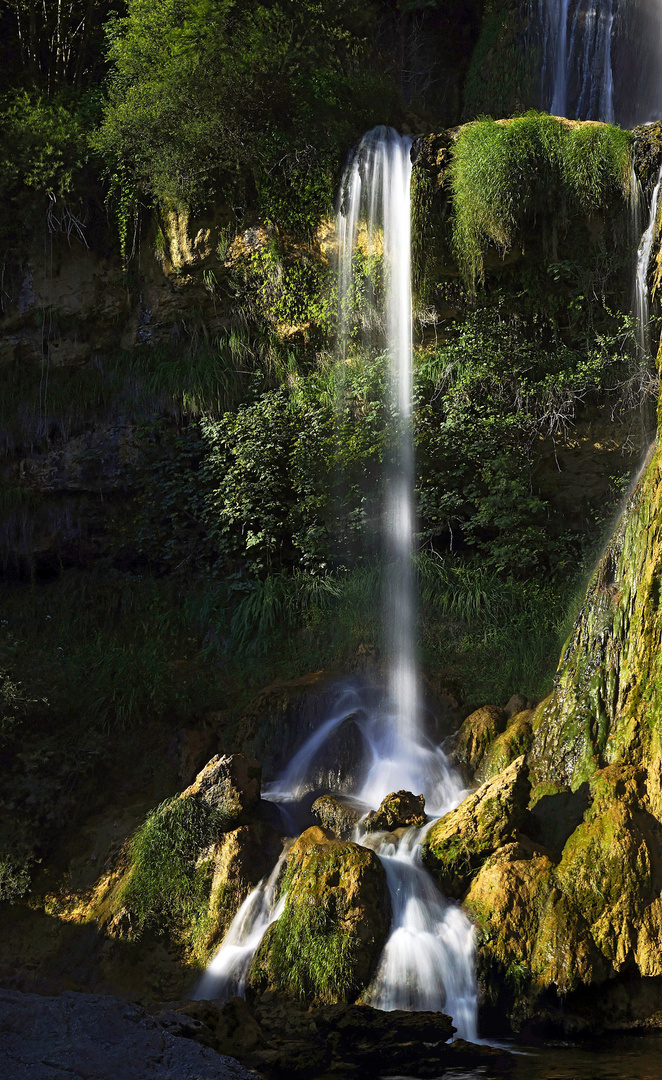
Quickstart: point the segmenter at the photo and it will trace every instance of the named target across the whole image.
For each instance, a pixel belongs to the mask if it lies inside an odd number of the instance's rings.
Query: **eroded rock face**
[[[324,828],[329,830],[336,838],[344,840],[350,837],[361,816],[360,810],[343,802],[331,795],[324,795],[315,801],[311,808],[312,814],[318,818]]]
[[[388,794],[382,801],[377,811],[371,811],[364,820],[363,826],[367,832],[391,831],[398,828],[421,827],[425,822],[425,800],[423,795],[417,795],[405,790]]]
[[[476,780],[482,783],[501,772],[520,756],[527,754],[531,746],[533,738],[532,722],[533,711],[524,711],[513,715],[509,721],[505,730],[494,738],[484,753],[480,766],[476,772]]]
[[[215,755],[205,766],[196,777],[193,783],[182,794],[182,798],[194,797],[203,800],[213,809],[219,811],[230,821],[237,820],[248,811],[256,807],[260,799],[262,771],[260,763],[242,754]]]
[[[286,906],[280,919],[268,930],[255,958],[249,977],[249,984],[258,991],[275,990],[291,994],[308,1002],[329,1003],[354,1001],[370,982],[387,936],[390,924],[390,903],[383,866],[373,852],[354,843],[338,841],[327,831],[314,827],[303,833],[290,850],[283,888],[287,890]]]
[[[530,786],[525,758],[521,756],[500,774],[482,785],[456,808],[434,824],[427,834],[423,847],[423,862],[437,880],[444,895],[460,899],[464,895],[475,872],[498,849],[517,840],[519,832],[526,823]]]

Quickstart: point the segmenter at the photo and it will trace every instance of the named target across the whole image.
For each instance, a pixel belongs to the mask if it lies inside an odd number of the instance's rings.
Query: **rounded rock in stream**
[[[361,812],[357,808],[347,804],[332,795],[328,794],[316,799],[311,808],[311,813],[318,818],[324,828],[328,829],[337,837],[342,840],[349,839],[361,816]]]
[[[413,827],[420,828],[425,822],[425,800],[423,794],[417,795],[405,790],[389,793],[382,801],[377,811],[371,811],[364,820],[363,825],[366,832],[389,832],[395,829]]]
[[[322,829],[314,826],[303,834],[291,848],[282,887],[288,894],[283,913],[266,933],[253,962],[247,983],[256,991],[275,990],[285,992],[310,1003],[354,1002],[370,983],[388,934],[391,912],[385,872],[375,853],[354,843],[338,841]]]

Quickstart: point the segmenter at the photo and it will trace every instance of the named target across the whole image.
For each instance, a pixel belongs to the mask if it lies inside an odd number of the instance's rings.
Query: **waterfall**
[[[381,281],[373,280],[371,291],[378,305],[380,283],[383,289],[382,323],[385,327],[390,373],[390,409],[392,417],[393,459],[388,478],[385,517],[385,546],[388,560],[385,623],[389,654],[389,687],[395,711],[395,731],[408,742],[417,735],[419,712],[415,649],[415,624],[416,610],[412,560],[414,525],[413,489],[414,477],[412,422],[412,332],[410,190],[412,140],[387,127],[377,127],[363,137],[351,158],[343,182],[343,196],[337,222],[339,241],[339,336],[341,357],[346,358],[352,322],[353,268],[360,222],[364,227],[363,239],[369,251],[382,251]]]
[[[615,11],[615,0],[539,0],[530,6],[530,22],[537,28],[542,50],[541,83],[542,105],[555,115],[613,122],[615,117],[612,48]]]
[[[648,283],[648,273],[655,232],[662,181],[662,165],[652,196],[647,227],[643,233],[638,247],[636,267],[634,312],[636,320],[637,337],[640,354],[647,359],[650,355],[649,308],[650,297]],[[637,213],[638,197],[633,204]]]
[[[612,0],[528,0],[527,47],[540,52],[540,106],[554,114],[574,119],[616,122],[629,127],[659,118],[662,99],[662,8],[657,0],[634,0],[627,4]]]
[[[350,792],[363,810],[376,809],[387,794],[403,788],[425,796],[427,813],[437,818],[458,805],[467,793],[441,748],[426,736],[421,717],[416,657],[416,596],[413,561],[414,534],[413,365],[410,210],[411,140],[386,127],[377,127],[365,135],[350,158],[343,180],[338,218],[339,363],[348,364],[358,328],[354,302],[356,294],[371,296],[373,309],[368,322],[384,334],[390,371],[389,406],[392,449],[385,479],[384,538],[387,572],[383,615],[388,645],[386,689],[380,694],[354,683],[342,684],[326,718],[301,746],[279,778],[265,788],[265,797],[281,805],[285,820],[295,822],[297,801],[317,786],[318,764],[326,746],[348,720],[360,731],[362,751],[349,788],[343,779],[343,792]],[[444,898],[420,862],[420,847],[428,826],[407,831],[396,841],[391,834],[364,835],[359,821],[354,840],[375,849],[385,869],[392,910],[391,930],[366,1000],[381,1009],[443,1010],[451,1014],[460,1037],[476,1040],[478,991],[473,966],[474,938],[472,923],[459,905]],[[281,914],[285,900],[276,901],[279,867],[245,901],[197,990],[196,997],[242,993],[252,959],[267,928]],[[369,282],[356,280],[359,244],[376,268]]]

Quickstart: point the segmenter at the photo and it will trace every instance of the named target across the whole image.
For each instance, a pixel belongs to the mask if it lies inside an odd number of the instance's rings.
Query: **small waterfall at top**
[[[349,682],[339,687],[336,699],[326,718],[298,750],[280,777],[265,789],[265,797],[279,804],[293,833],[298,803],[307,791],[318,790],[318,765],[325,748],[349,720],[360,733],[364,755],[342,787],[364,811],[377,808],[386,795],[402,788],[425,796],[427,813],[436,818],[458,805],[466,793],[441,748],[426,735],[421,715],[416,656],[416,596],[413,561],[415,519],[412,414],[413,351],[410,240],[411,140],[386,127],[378,127],[364,136],[352,156],[344,176],[337,225],[339,260],[339,362],[349,363],[355,329],[354,301],[357,285],[354,262],[361,243],[377,270],[368,285],[374,308],[372,322],[384,332],[390,369],[389,391],[393,457],[385,478],[384,536],[387,567],[384,612],[388,675],[385,693]],[[364,834],[359,821],[354,840],[375,849],[385,869],[392,910],[391,929],[366,1001],[381,1009],[442,1010],[452,1015],[459,1036],[474,1041],[477,1036],[477,989],[473,961],[473,926],[459,905],[444,898],[420,862],[420,846],[430,822],[421,829],[409,828],[398,838],[391,834]],[[242,994],[252,957],[265,931],[281,914],[283,901],[277,898],[280,865],[255,889],[239,910],[197,990],[197,997]]]
[[[662,89],[662,8],[657,0],[634,0],[627,4],[613,0],[528,0],[528,46],[540,50],[540,106],[555,115],[582,120],[597,120],[631,126],[653,120],[661,115]]]
[[[613,122],[615,117],[612,45],[616,0],[533,0],[532,21],[537,24],[541,38],[542,56],[541,82],[543,105],[554,115]]]

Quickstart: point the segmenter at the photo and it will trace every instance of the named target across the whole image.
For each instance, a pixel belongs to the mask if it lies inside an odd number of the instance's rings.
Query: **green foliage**
[[[572,220],[625,201],[628,196],[632,134],[608,125],[572,125],[545,114],[531,112],[505,123],[483,119],[467,125],[462,129],[455,144],[450,172],[453,195],[455,249],[464,276],[472,288],[484,280],[484,249],[491,243],[504,255],[512,246],[519,229],[538,215],[553,216],[567,228]]]
[[[24,253],[27,238],[37,230],[41,232],[63,232],[71,238],[84,238],[84,227],[81,217],[82,202],[90,184],[87,165],[90,157],[88,134],[94,119],[94,105],[90,100],[65,94],[49,101],[22,91],[0,101],[0,250],[15,255]]]
[[[116,911],[125,908],[129,911],[132,938],[136,939],[148,928],[160,933],[181,929],[187,924],[194,923],[204,915],[208,901],[213,869],[210,855],[205,859],[205,854],[224,829],[227,820],[222,813],[212,809],[202,800],[175,797],[166,801],[150,813],[131,841],[128,871],[114,900]]]
[[[141,190],[160,202],[200,206],[221,195],[242,201],[256,198],[265,217],[274,221],[287,203],[287,220],[298,232],[307,233],[328,205],[335,163],[359,132],[391,110],[396,93],[370,66],[369,38],[374,21],[373,7],[348,0],[330,4],[329,0],[283,0],[267,6],[251,0],[130,1],[126,18],[109,23],[110,97],[96,144],[107,160],[130,168]]]

